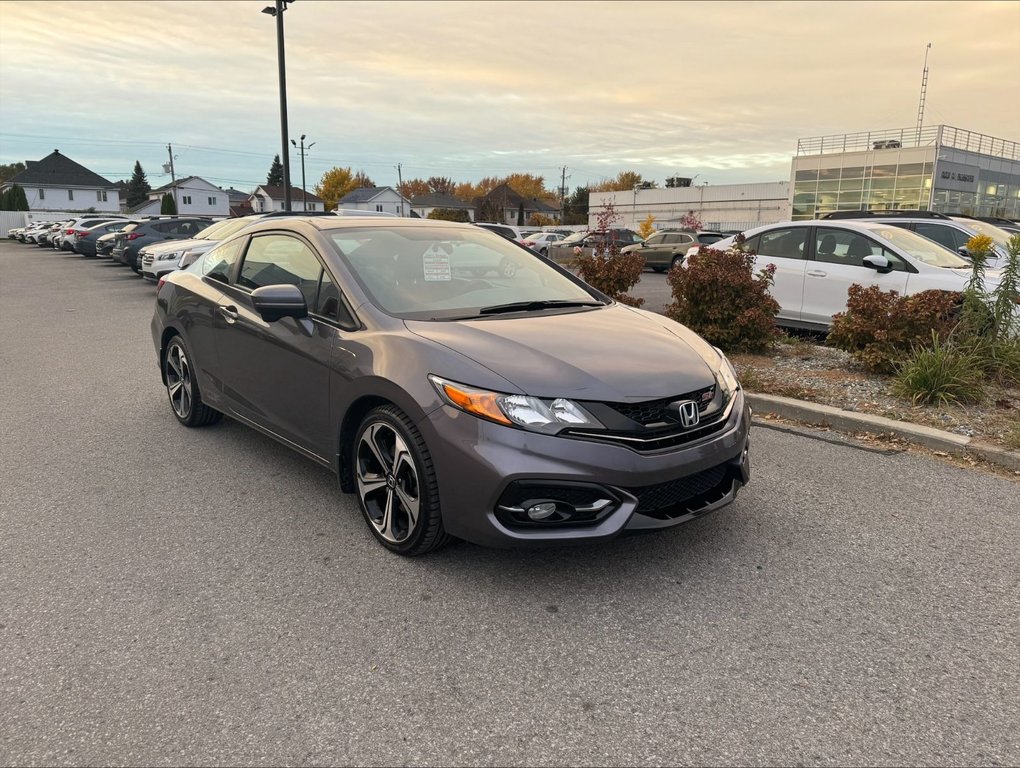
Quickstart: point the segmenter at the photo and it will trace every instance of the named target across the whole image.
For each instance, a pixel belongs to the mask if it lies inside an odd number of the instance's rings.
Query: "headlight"
[[[735,370],[730,362],[722,351],[717,348],[713,347],[718,356],[718,363],[712,368],[719,385],[723,390],[725,395],[725,401],[728,402],[740,387]]]
[[[159,254],[156,258],[157,261],[164,261],[179,260],[183,254],[183,251],[174,251],[174,252]]]
[[[447,403],[461,410],[481,418],[508,426],[517,426],[529,430],[553,435],[567,427],[605,428],[600,422],[577,403],[563,398],[545,399],[524,395],[507,394],[478,389],[430,375],[429,379],[440,395]]]

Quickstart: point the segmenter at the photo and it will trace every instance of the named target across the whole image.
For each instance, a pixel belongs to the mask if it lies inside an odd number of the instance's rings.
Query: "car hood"
[[[715,380],[711,369],[698,352],[681,337],[689,331],[678,324],[674,333],[666,324],[671,322],[656,315],[615,304],[602,309],[565,313],[546,312],[496,319],[439,322],[429,321],[404,321],[410,332],[456,351],[505,378],[524,393],[544,398],[563,397],[614,402],[632,402],[669,397],[710,386]]]
[[[181,240],[161,241],[157,243],[151,244],[145,247],[146,252],[154,254],[183,250],[199,244],[204,244],[212,241],[201,239],[188,239],[186,240]]]

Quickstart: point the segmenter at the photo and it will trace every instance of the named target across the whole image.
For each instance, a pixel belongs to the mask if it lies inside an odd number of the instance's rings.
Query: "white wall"
[[[176,197],[178,215],[217,216],[229,216],[229,196],[225,191],[200,179],[192,179],[184,184],[178,185],[172,193]],[[163,193],[150,193],[150,199],[161,200]]]
[[[692,211],[707,228],[732,229],[746,229],[756,225],[788,220],[791,214],[789,181],[777,181],[726,185],[710,185],[676,188],[643,189],[614,192],[594,192],[589,195],[589,227],[595,227],[597,214],[607,201],[612,201],[618,216],[618,226],[634,229],[651,214],[655,217],[654,227],[659,228],[678,225],[681,217]]]
[[[80,187],[35,185],[33,186],[23,186],[30,210],[57,211],[85,211],[91,208],[98,212],[120,212],[119,189],[105,189],[94,187]],[[101,199],[104,191],[106,195],[106,201]]]
[[[337,208],[371,211],[379,211],[400,216],[410,216],[410,204],[394,191],[388,189],[378,194],[372,201],[357,204],[340,202]]]

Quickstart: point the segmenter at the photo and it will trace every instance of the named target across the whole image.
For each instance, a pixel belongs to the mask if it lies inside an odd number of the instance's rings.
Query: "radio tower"
[[[927,86],[928,76],[928,66],[927,64],[928,52],[933,45],[929,42],[926,47],[921,87],[917,120],[916,139],[917,145],[920,145],[920,141],[924,112]]]

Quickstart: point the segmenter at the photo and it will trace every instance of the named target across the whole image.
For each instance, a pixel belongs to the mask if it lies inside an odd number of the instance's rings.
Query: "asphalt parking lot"
[[[205,430],[187,430],[174,422],[161,387],[149,330],[154,289],[121,266],[3,241],[0,254],[0,764],[733,764],[1009,765],[1020,762],[1017,672],[1020,667],[1020,493],[1015,482],[905,454],[892,455],[757,426],[752,432],[753,480],[732,506],[674,531],[580,548],[539,552],[495,551],[460,543],[415,561],[392,556],[374,542],[351,497],[341,496],[330,473],[231,420]]]

